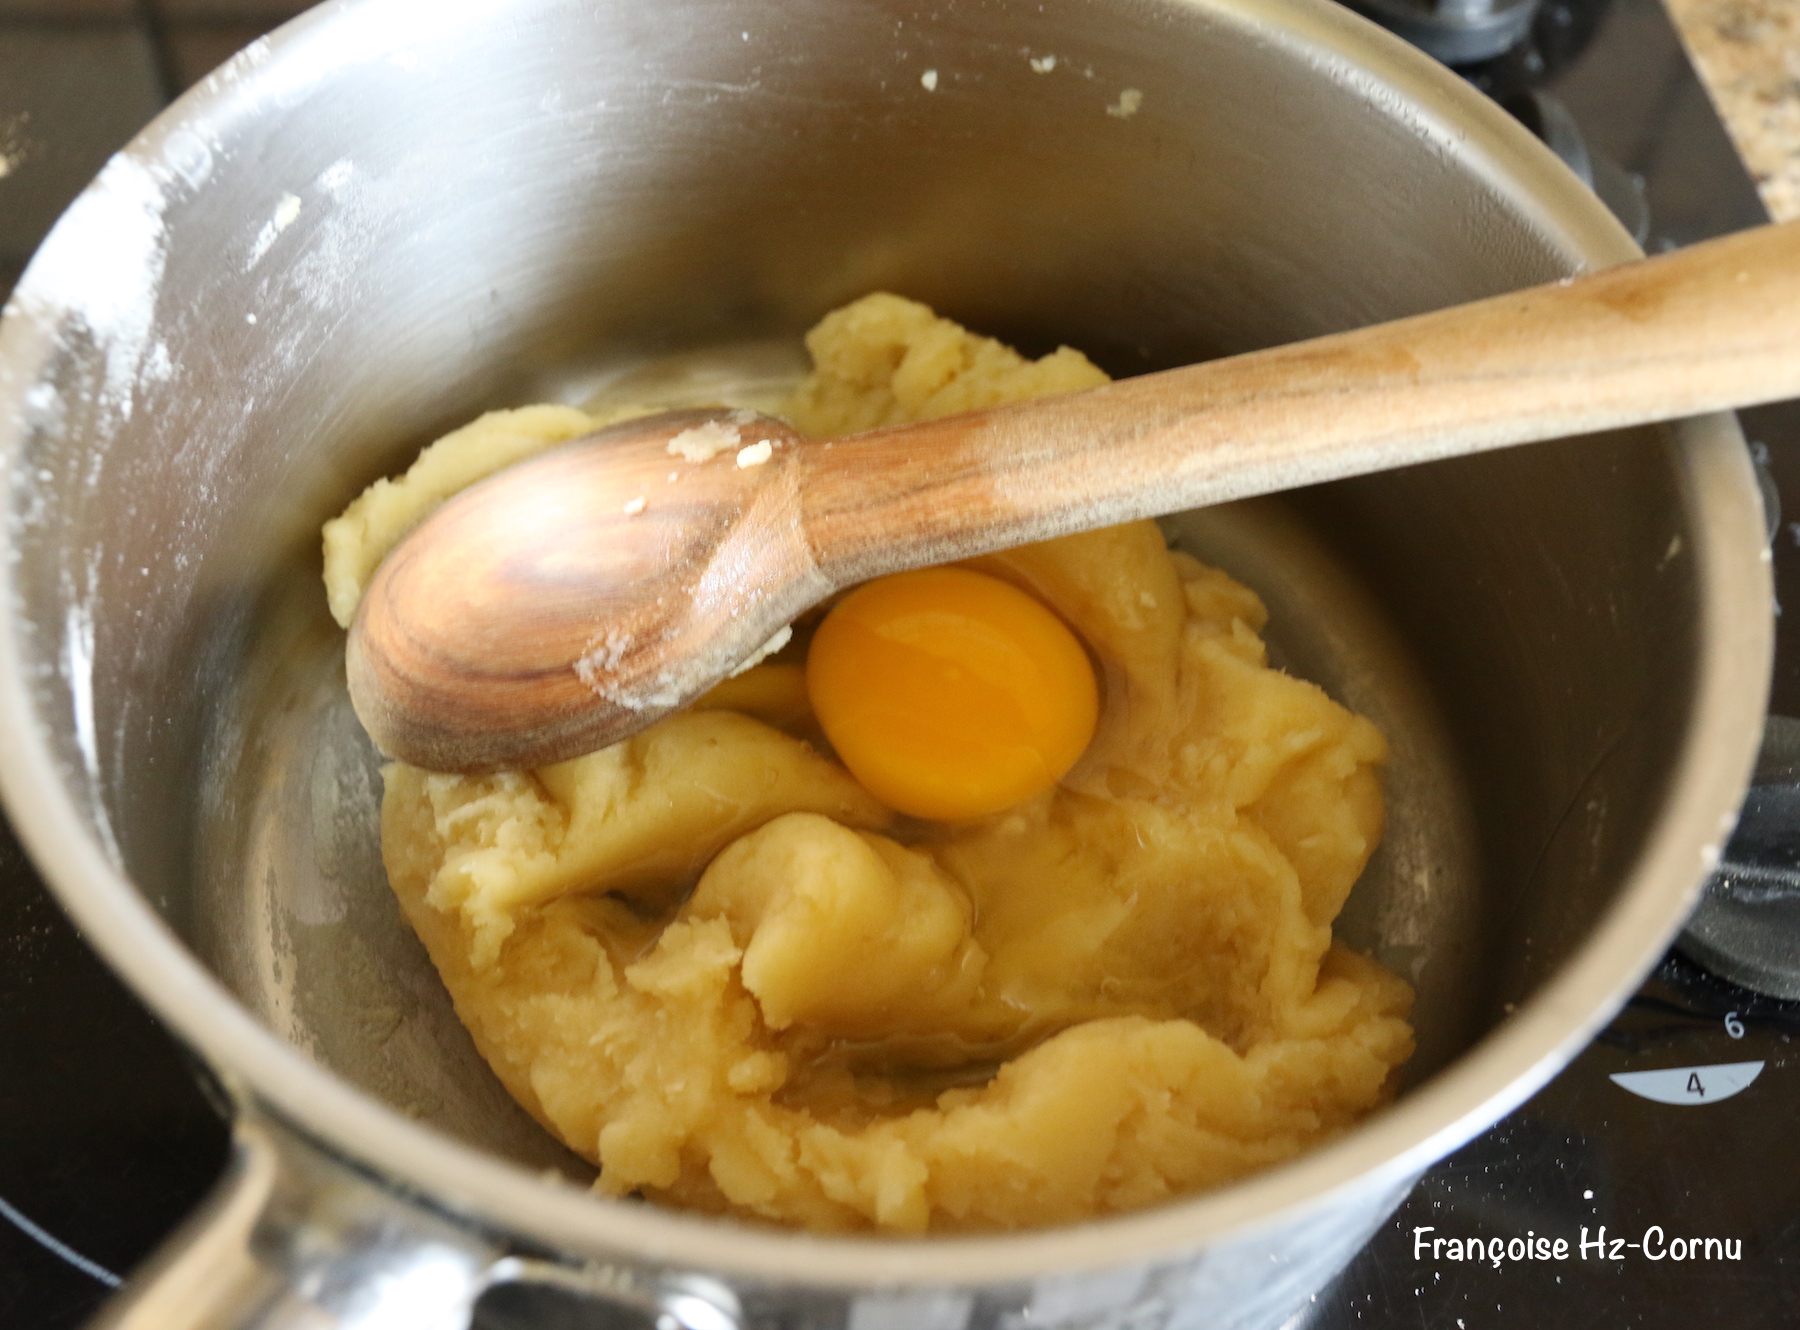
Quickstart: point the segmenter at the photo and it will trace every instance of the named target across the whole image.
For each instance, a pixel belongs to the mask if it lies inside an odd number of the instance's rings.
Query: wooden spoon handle
[[[1800,396],[1800,222],[1760,228],[1606,271],[1378,326],[1136,378],[1084,392],[853,436],[812,452],[803,489],[803,522],[821,569],[839,586],[893,570],[956,559],[1078,530],[1476,451]]]

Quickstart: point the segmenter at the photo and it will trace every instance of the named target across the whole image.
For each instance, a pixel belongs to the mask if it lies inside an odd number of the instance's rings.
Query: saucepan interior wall
[[[269,732],[243,721],[308,693],[289,678],[260,691],[267,645],[293,626],[294,587],[315,587],[317,522],[435,433],[487,407],[573,392],[599,368],[660,349],[799,330],[838,301],[885,286],[1034,349],[1068,341],[1122,373],[1270,344],[1509,289],[1566,271],[1570,254],[1526,202],[1470,164],[1395,96],[1257,28],[1254,5],[966,3],[927,12],[875,0],[706,1],[674,6],[543,0],[504,11],[457,5],[424,32],[394,23],[388,5],[344,3],[300,24],[264,62],[254,52],[170,114],[86,203],[90,224],[141,217],[150,313],[112,337],[90,301],[62,318],[59,405],[38,421],[15,503],[34,518],[18,548],[45,714],[63,717],[70,786],[93,793],[134,881],[221,972],[236,974],[268,928],[251,917],[251,800],[224,779],[250,762],[267,769]],[[1444,898],[1499,919],[1571,890],[1549,845],[1587,771],[1609,761],[1607,837],[1581,890],[1584,920],[1606,903],[1661,793],[1662,770],[1681,730],[1692,638],[1678,624],[1692,572],[1679,558],[1623,596],[1603,579],[1664,550],[1689,522],[1661,451],[1599,443],[1369,480],[1304,501],[1313,528],[1361,570],[1366,594],[1399,625],[1481,796],[1484,858]],[[1591,648],[1558,663],[1548,645],[1576,633],[1669,657],[1634,685],[1634,713],[1664,716],[1623,758],[1616,724],[1557,729],[1611,695]],[[1450,1041],[1462,1047],[1522,989],[1497,986],[1499,935],[1455,961],[1486,1013]],[[80,227],[25,277],[22,299],[55,307]],[[1654,508],[1619,516],[1607,496],[1621,484]]]

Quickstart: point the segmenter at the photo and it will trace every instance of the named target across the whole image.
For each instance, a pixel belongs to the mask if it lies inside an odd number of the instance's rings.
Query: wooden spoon
[[[724,410],[651,416],[601,431],[501,473],[449,500],[390,553],[371,582],[350,632],[347,675],[355,709],[380,748],[422,768],[457,771],[532,767],[617,741],[697,696],[832,591],[872,577],[1152,515],[1493,448],[1800,396],[1800,222],[1757,229],[1649,260],[1408,319],[1043,399],[826,441],[804,441],[779,421]]]

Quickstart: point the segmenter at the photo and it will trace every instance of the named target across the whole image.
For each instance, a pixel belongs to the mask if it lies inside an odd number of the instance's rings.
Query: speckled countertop
[[[1718,110],[1755,179],[1770,214],[1779,221],[1800,217],[1800,0],[1664,0]]]

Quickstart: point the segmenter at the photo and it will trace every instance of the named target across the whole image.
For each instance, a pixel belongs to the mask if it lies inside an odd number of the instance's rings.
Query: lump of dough
[[[1033,363],[998,341],[973,335],[920,303],[887,293],[875,293],[827,315],[806,337],[815,368],[779,412],[798,429],[817,437],[829,437],[1101,385],[1109,378],[1079,352],[1065,346]]]
[[[934,1028],[970,1002],[986,958],[971,938],[972,911],[966,895],[925,856],[885,837],[852,830],[816,814],[790,813],[733,842],[711,863],[682,914],[690,919],[725,918],[742,953],[743,986],[757,999],[766,1027],[777,1032],[802,1021],[825,1034],[868,1037]]]
[[[796,646],[623,745],[540,771],[469,779],[388,767],[382,845],[391,883],[483,1054],[514,1096],[566,1143],[600,1165],[600,1191],[827,1231],[978,1231],[1065,1222],[1151,1205],[1236,1178],[1330,1139],[1385,1100],[1412,1046],[1407,984],[1332,941],[1331,924],[1382,833],[1381,734],[1312,685],[1269,668],[1261,635],[1267,612],[1249,588],[1177,551],[1147,521],[1055,540],[972,561],[1036,596],[1075,630],[1101,669],[1104,699],[1094,742],[1059,787],[994,816],[951,826],[894,817],[804,737],[816,736]],[[817,367],[782,411],[802,429],[828,435],[1104,381],[1076,352],[1029,361],[895,296],[873,295],[827,317],[807,339]]]
[[[441,855],[432,870],[431,905],[463,914],[474,930],[477,968],[494,960],[518,913],[571,892],[609,892],[647,907],[672,906],[719,850],[780,814],[802,810],[826,814],[849,826],[874,828],[888,825],[893,816],[844,771],[805,744],[746,716],[719,710],[675,714],[617,745],[530,773],[466,776],[424,772],[395,763],[386,778],[390,798],[428,800]]]

